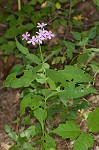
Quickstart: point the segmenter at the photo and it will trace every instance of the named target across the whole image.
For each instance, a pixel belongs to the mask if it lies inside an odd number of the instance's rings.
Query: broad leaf
[[[35,76],[34,78],[32,70],[24,70],[24,72],[23,76],[18,78],[16,77],[16,73],[13,73],[9,75],[8,76],[4,82],[4,86],[9,87],[15,88],[26,87],[30,86],[31,84],[35,79]]]
[[[48,77],[47,82],[49,85],[51,90],[55,90],[56,89],[56,85],[54,81],[49,78]]]
[[[77,59],[77,66],[80,67],[84,67],[82,66],[86,65],[86,63],[88,59],[88,57],[89,57],[87,53],[83,53],[79,55]]]
[[[12,73],[21,74],[24,70],[24,66],[20,64],[17,64],[11,69],[10,74]]]
[[[77,139],[74,144],[74,146],[73,150],[87,150],[91,147],[92,147],[94,143],[93,136],[90,134],[81,134]]]
[[[97,109],[90,113],[88,117],[88,123],[87,121],[89,132],[99,132],[99,108],[97,108]]]
[[[28,54],[29,52],[28,48],[27,48],[22,45],[16,40],[16,44],[19,51],[24,54]]]
[[[58,82],[62,83],[62,85],[66,86],[67,85],[64,75],[60,72],[55,70],[49,69],[45,71],[47,72],[46,73],[48,77],[56,83]]]
[[[32,137],[35,136],[36,131],[35,130],[35,126],[31,125],[33,126],[30,126],[30,127],[26,129],[25,133],[27,136],[27,137],[32,136]],[[29,135],[27,135],[27,134],[28,134]]]
[[[3,84],[4,84],[5,87],[14,87],[12,86],[14,81],[15,81],[16,77],[16,73],[11,73],[13,74],[8,75],[6,79]]]
[[[65,67],[65,69],[60,71],[64,76],[66,80],[72,81],[70,80],[72,80],[77,83],[86,82],[93,82],[93,81],[92,77],[88,74],[84,72],[84,71],[77,67],[71,66],[70,67],[69,65]]]
[[[46,119],[47,115],[47,111],[42,108],[39,108],[35,110],[34,113],[35,118],[39,121],[42,127],[43,130],[44,128],[44,120]]]
[[[35,126],[31,125],[33,126],[31,126],[25,130],[20,133],[20,137],[27,137],[29,140],[30,136],[34,137],[36,133],[35,128]]]
[[[64,45],[68,48],[67,49],[74,51],[72,50],[75,50],[75,44],[71,42],[67,41],[63,41]]]
[[[12,131],[11,130],[9,126],[8,125],[4,125],[6,126],[4,127],[6,132],[8,133]]]
[[[45,142],[44,147],[45,145],[45,150],[50,150],[52,148],[56,148],[56,145],[54,140],[51,136],[46,133],[45,134]]]
[[[55,133],[63,138],[70,138],[72,140],[76,139],[79,135],[81,131],[81,130],[77,124],[72,121],[67,121],[66,124],[60,124],[59,127],[52,131],[54,133]]]
[[[91,39],[95,38],[95,37],[97,33],[96,28],[97,30],[96,26],[94,27],[93,27],[89,30],[88,34],[88,38]]]
[[[63,41],[65,46],[67,47],[67,52],[66,50],[67,56],[68,57],[71,59],[73,56],[73,52],[75,49],[75,44],[71,42],[65,41]]]
[[[79,32],[72,32],[72,34],[75,39],[76,40],[80,41],[81,39],[81,33]]]
[[[22,122],[24,125],[28,125],[30,122],[30,115],[27,115],[22,121]]]
[[[79,40],[81,41],[76,44],[77,46],[81,46],[81,47],[88,44],[88,39],[89,41],[88,37],[85,37],[81,40]]]
[[[35,62],[33,63],[40,64],[41,62],[41,61],[36,55],[28,53],[26,56],[26,58],[28,58],[31,62],[31,63]]]
[[[17,141],[18,136],[17,136],[15,132],[10,132],[9,131],[8,136],[14,140],[15,141]]]
[[[74,98],[78,98],[86,95],[90,93],[96,93],[96,90],[94,88],[88,87],[90,88],[85,88],[81,86],[78,86],[78,87],[65,90],[64,90],[61,92],[57,93],[57,95],[61,96],[63,98],[69,99]]]
[[[35,109],[36,109],[41,105],[42,101],[42,97],[38,95],[39,96],[34,95],[30,93],[24,97],[21,102],[20,107],[20,115],[23,116],[21,115],[25,114],[25,109],[26,107],[30,107],[32,110]]]
[[[22,137],[18,137],[18,141],[21,147],[23,147],[23,145],[26,141],[27,140],[26,136]]]

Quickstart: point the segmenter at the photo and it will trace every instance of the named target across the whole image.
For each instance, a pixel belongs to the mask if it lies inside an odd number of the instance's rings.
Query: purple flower
[[[24,34],[22,34],[22,38],[23,36],[22,40],[28,40],[28,37],[31,35],[27,32]]]
[[[43,28],[44,29],[39,29],[39,32],[36,32],[38,35],[42,37],[42,35],[45,39],[46,34],[48,31]]]
[[[54,35],[51,31],[47,31],[49,32],[46,32],[45,36],[47,36],[44,38],[49,39],[50,39],[55,36]]]
[[[34,46],[36,41],[35,35],[34,37],[33,35],[31,39],[28,40],[30,41],[26,42],[30,44],[31,42]]]
[[[34,36],[33,35],[31,39],[29,38],[27,38],[31,35],[27,32],[21,36],[23,37],[22,40],[27,40],[27,44],[28,42],[30,44],[31,42],[34,46],[36,43],[42,44],[43,41],[49,39],[50,39],[55,36],[54,35],[51,31],[44,30],[46,29],[42,28],[48,24],[44,23],[36,23],[39,25],[36,27],[40,28],[38,32],[35,32],[38,34]]]
[[[44,29],[39,29],[39,32],[35,32],[41,37],[44,37],[45,41],[47,39],[52,39],[50,38],[54,37],[54,33],[53,35],[51,31],[48,31],[43,28]]]
[[[36,35],[36,40],[34,40],[38,43],[42,44],[42,42],[44,39],[44,37],[39,35]]]
[[[41,29],[48,24],[44,23],[36,23],[38,24],[37,28],[41,28]]]

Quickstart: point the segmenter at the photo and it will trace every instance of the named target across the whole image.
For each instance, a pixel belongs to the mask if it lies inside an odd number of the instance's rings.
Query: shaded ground
[[[4,130],[4,125],[7,124],[11,126],[12,130],[16,130],[16,128],[14,124],[11,123],[16,119],[19,114],[19,107],[20,99],[19,97],[20,95],[18,90],[8,89],[9,88],[4,88],[2,84],[5,77],[6,77],[10,70],[13,65],[14,65],[13,58],[9,59],[12,60],[7,62],[9,63],[5,64],[3,61],[3,55],[2,58],[0,60],[0,141],[1,145],[0,150],[8,150],[9,146],[13,143],[11,139],[6,134]],[[91,1],[86,1],[88,2],[80,3],[78,6],[78,8],[82,13],[85,19],[85,24],[82,28],[82,29],[86,29],[89,25],[90,26],[93,21],[98,20],[99,20],[99,15],[96,10],[95,6],[93,5]],[[57,143],[57,149],[62,150],[68,150],[73,147],[73,142],[68,141],[64,140],[64,141],[62,140],[58,137],[56,137],[55,140]],[[99,107],[99,95],[90,95],[90,96],[85,99],[85,100],[90,101],[92,105],[90,107],[88,111],[92,111],[94,108],[95,107]],[[53,46],[53,42],[57,42],[62,36],[64,36],[65,29],[60,27],[58,31],[56,38],[50,44],[50,45],[52,44]],[[99,136],[97,133],[94,137],[95,141],[94,148],[89,149],[91,150],[99,150]],[[79,121],[81,124],[81,128],[83,128],[83,131],[86,131],[86,120],[79,120]],[[3,35],[4,31],[5,31],[6,25],[0,25],[0,35]],[[95,85],[98,90],[99,86],[99,75],[98,75],[94,78],[96,78],[96,82]],[[67,34],[67,39],[70,38],[69,35],[68,31]],[[6,68],[5,66],[6,64]],[[81,112],[80,113],[81,115]]]

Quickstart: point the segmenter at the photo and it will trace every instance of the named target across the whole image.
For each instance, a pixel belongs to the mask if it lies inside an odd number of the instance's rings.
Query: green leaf
[[[93,72],[96,73],[96,72],[99,73],[99,63],[97,64],[93,64],[95,63],[91,62],[90,66]]]
[[[56,148],[56,145],[54,140],[51,136],[46,133],[45,134],[45,141],[44,139],[45,142],[44,147],[45,145],[45,150],[50,150],[52,148]]]
[[[64,76],[65,80],[67,80],[71,81],[72,80],[77,83],[86,82],[93,82],[94,81],[90,75],[86,73],[82,70],[80,68],[73,66],[69,66],[69,65],[65,67],[65,69],[60,71]]]
[[[57,30],[59,26],[59,20],[57,19],[56,18],[53,22],[53,28]]]
[[[35,135],[36,130],[35,132],[35,126],[31,125],[33,126],[30,126],[27,130],[26,128],[25,135],[28,137],[30,137],[30,136],[34,137]],[[27,136],[27,132],[28,132],[28,136]]]
[[[78,41],[81,40],[81,33],[77,32],[72,32],[72,34],[76,41],[77,39]]]
[[[10,73],[15,73],[19,74],[23,72],[23,70],[24,66],[20,64],[16,64],[11,70]]]
[[[67,49],[74,51],[75,49],[75,44],[71,42],[67,41],[63,41],[64,45],[68,48]]]
[[[99,48],[91,48],[87,49],[87,51],[92,52],[99,52]]]
[[[15,124],[16,124],[20,122],[20,118],[16,117],[18,118],[14,121],[12,122]]]
[[[44,62],[45,62],[51,58],[53,58],[51,57],[59,53],[60,52],[60,48],[59,50],[52,51],[52,53],[47,56],[44,60]]]
[[[64,3],[67,1],[65,0],[59,0],[59,2]]]
[[[19,51],[24,54],[27,55],[29,52],[28,48],[25,47],[16,40],[16,44]]]
[[[30,136],[34,137],[36,133],[35,128],[35,126],[31,125],[33,126],[31,126],[25,130],[20,133],[20,137],[27,137],[28,140],[30,138]]]
[[[77,66],[79,67],[83,67],[86,63],[88,59],[88,57],[89,57],[87,53],[83,53],[79,55],[77,59]]]
[[[65,45],[67,49],[66,52],[68,58],[69,56],[70,60],[73,56],[73,53],[75,49],[75,44],[73,42],[65,41],[64,40],[62,41],[63,45]]]
[[[11,150],[18,150],[18,146],[14,145],[15,146],[12,146],[8,149]]]
[[[18,141],[21,147],[23,147],[23,144],[26,142],[27,138],[25,137],[18,137]]]
[[[3,84],[4,84],[5,87],[12,87],[13,83],[14,80],[15,82],[16,77],[16,73],[11,73],[13,74],[8,75],[6,79]]]
[[[11,53],[10,54],[14,51],[14,50],[16,47],[16,45],[14,41],[10,41],[6,43],[4,41],[4,43],[1,47],[2,49],[6,51],[7,54]]]
[[[99,132],[99,108],[96,108],[94,111],[89,114],[87,123],[88,125],[89,132]]]
[[[15,88],[26,87],[30,86],[31,84],[35,79],[36,78],[32,75],[34,75],[32,71],[33,70],[24,70],[24,72],[23,76],[22,76],[19,78],[16,77],[16,73],[13,73],[9,75],[8,76],[4,82],[4,86],[9,87]]]
[[[98,6],[99,6],[99,0],[93,0],[94,3]]]
[[[0,37],[0,44],[2,44],[7,43],[7,39],[3,37]]]
[[[90,87],[91,88],[85,88],[81,86],[79,86],[73,89],[72,88],[70,89],[64,90],[58,93],[57,95],[61,96],[63,98],[68,99],[75,98],[79,98],[86,95],[90,93],[96,93],[96,90],[95,89]]]
[[[4,125],[6,126],[4,127],[6,132],[8,133],[12,131],[11,130],[9,126],[8,125]]]
[[[47,115],[47,111],[42,108],[38,108],[38,109],[34,111],[34,115],[35,117],[40,123],[42,127],[43,130],[44,128],[44,120],[46,119]]]
[[[83,46],[88,44],[88,37],[84,37],[81,41],[76,44],[78,46]]]
[[[67,121],[66,124],[60,124],[59,127],[52,131],[54,133],[55,133],[63,138],[70,138],[72,140],[76,139],[79,135],[81,131],[81,130],[77,124],[75,122],[71,121]]]
[[[41,5],[44,1],[45,0],[37,0]]]
[[[63,27],[67,27],[67,23],[66,18],[65,20],[62,16],[59,21],[60,21],[60,23]]]
[[[66,86],[66,81],[64,75],[60,72],[52,69],[48,69],[47,71],[46,69],[46,73],[48,77],[56,83],[59,82],[63,84],[64,85],[65,84]]]
[[[41,62],[41,61],[36,55],[28,53],[26,56],[26,58],[28,58],[31,62],[31,63],[35,62],[33,63],[40,64]]]
[[[92,147],[94,143],[93,136],[90,134],[81,134],[77,139],[74,144],[74,146],[73,150],[87,150],[91,147]]]
[[[30,123],[30,115],[27,115],[22,121],[23,124],[26,125]]]
[[[51,90],[55,90],[56,89],[56,85],[54,81],[49,78],[48,77],[47,82],[49,85]]]
[[[13,28],[8,28],[5,34],[5,37],[10,39],[11,38],[15,38],[18,34],[18,29],[15,27],[11,27]]]
[[[31,6],[33,4],[31,3],[28,4],[32,4],[30,5],[23,5],[22,9],[25,13],[31,15],[29,14],[34,13],[34,8]],[[33,2],[38,0],[32,0]]]
[[[9,131],[8,136],[14,140],[15,141],[17,141],[18,136],[17,136],[15,132],[10,132]]]
[[[37,74],[35,78],[37,82],[42,84],[46,83],[47,79],[45,75],[41,73],[37,73]]]
[[[96,35],[96,27],[97,26],[93,27],[89,30],[88,35],[89,40],[90,39],[93,39]]]
[[[36,109],[41,105],[42,101],[42,97],[38,95],[39,96],[35,95],[34,95],[31,93],[27,94],[22,100],[20,106],[20,115],[23,116],[21,115],[25,114],[25,109],[26,107],[30,107],[32,110],[35,109]]]

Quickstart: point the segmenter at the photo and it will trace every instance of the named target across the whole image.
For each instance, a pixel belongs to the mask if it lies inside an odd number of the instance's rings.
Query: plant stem
[[[18,0],[18,9],[20,12],[21,8],[21,0]]]
[[[44,140],[45,139],[45,129],[44,129],[44,126],[45,126],[45,120],[43,121],[42,132],[43,132],[43,135],[42,135],[42,150],[44,150],[45,149],[45,146],[44,145],[45,145]],[[41,61],[42,61],[42,65],[44,70],[43,71],[44,71],[43,73],[45,74],[46,77],[46,70],[44,66],[44,58],[43,58],[43,54],[42,53],[41,47],[39,42],[39,49],[40,49]],[[46,101],[47,101],[47,98],[44,99],[44,111],[45,111],[45,113],[46,113]],[[47,88],[47,82],[45,82],[45,90]],[[46,114],[45,114],[46,115]]]
[[[39,42],[39,46],[41,58],[42,64],[44,63],[43,55],[42,52],[41,47]]]
[[[44,146],[44,139],[45,139],[45,130],[44,130],[45,120],[44,120],[44,124],[42,130],[43,131],[43,137],[42,137],[43,143],[42,143],[42,150],[45,150],[45,146]],[[46,101],[47,101],[47,98],[44,99],[45,100],[45,102],[44,102],[44,111],[45,111],[45,113],[46,113]],[[46,115],[46,114],[45,114]]]
[[[39,46],[41,58],[42,64],[44,71],[43,73],[45,74],[46,77],[46,70],[44,66],[44,60],[41,48],[40,44],[39,42]],[[48,88],[47,81],[45,84],[45,89]]]
[[[44,129],[44,125],[43,123],[42,132],[43,132],[42,139],[42,150],[44,150],[44,140],[45,134],[43,133],[45,133]]]

